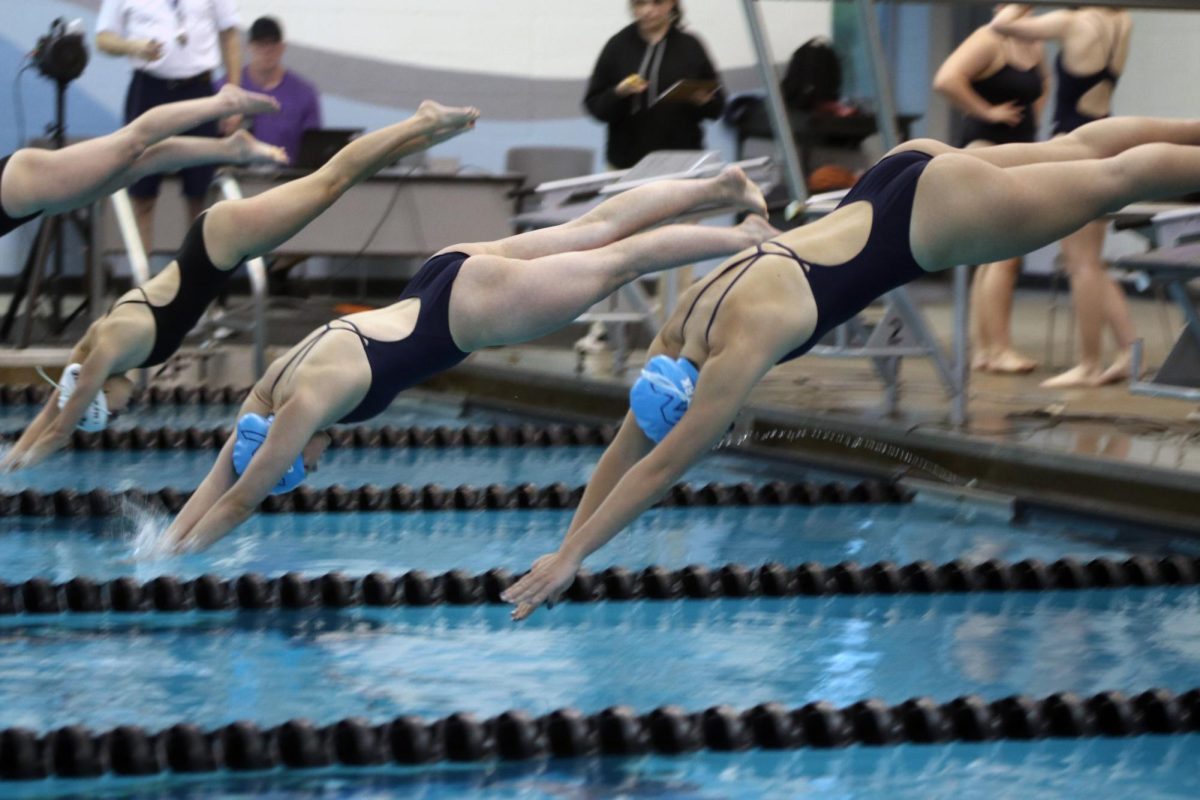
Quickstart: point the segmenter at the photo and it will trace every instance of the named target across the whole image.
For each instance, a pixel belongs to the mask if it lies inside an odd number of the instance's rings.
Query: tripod
[[[12,300],[0,325],[0,341],[7,341],[24,301],[25,307],[24,319],[17,348],[28,348],[32,338],[35,313],[43,288],[52,289],[50,329],[54,335],[59,335],[82,313],[89,307],[88,292],[77,308],[63,318],[63,292],[62,288],[64,248],[63,243],[64,225],[68,223],[74,227],[90,262],[93,245],[90,215],[81,209],[61,214],[45,216],[40,220],[34,242],[30,249],[17,282]],[[56,80],[55,121],[48,131],[55,150],[66,146],[65,112],[65,100],[67,81]],[[47,277],[46,270],[51,251],[54,255],[52,272]]]

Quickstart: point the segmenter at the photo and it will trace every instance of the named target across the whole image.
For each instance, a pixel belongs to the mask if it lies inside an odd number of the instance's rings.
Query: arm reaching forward
[[[628,416],[592,481],[615,482],[604,498],[585,495],[585,500],[559,550],[537,560],[530,572],[505,592],[504,599],[518,606],[512,613],[515,620],[525,619],[541,604],[553,601],[569,586],[583,560],[605,544],[654,503],[700,458],[723,437],[752,389],[775,361],[764,356],[761,349],[747,345],[749,339],[709,356],[702,367],[690,407],[670,433],[617,480],[614,468],[632,452],[633,437],[645,437]],[[587,507],[594,505],[595,510],[583,520]]]
[[[176,550],[198,550],[206,548],[249,518],[275,487],[324,424],[326,406],[308,394],[298,393],[285,403],[275,417],[266,438],[240,477],[235,474],[232,457],[236,433],[226,442],[210,472],[170,526],[165,537],[168,546]],[[251,398],[241,411],[257,411]]]

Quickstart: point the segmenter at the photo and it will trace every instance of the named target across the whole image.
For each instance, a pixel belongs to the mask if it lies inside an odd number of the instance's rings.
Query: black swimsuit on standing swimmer
[[[985,141],[992,144],[1025,143],[1033,142],[1036,137],[1037,122],[1034,105],[1043,92],[1043,80],[1040,68],[1037,64],[1027,70],[1021,70],[1006,64],[997,72],[985,78],[971,82],[971,88],[991,105],[999,105],[1012,102],[1019,106],[1023,116],[1018,124],[992,123],[973,116],[966,116],[959,146],[965,146],[975,141]]]
[[[0,202],[0,238],[28,222],[34,219],[42,213],[40,211],[23,217],[11,217]],[[0,159],[0,182],[2,184],[3,174],[11,158],[11,154]]]
[[[175,295],[168,303],[160,306],[153,305],[143,289],[139,288],[143,299],[129,299],[118,302],[110,310],[129,304],[141,304],[147,306],[154,319],[155,339],[150,355],[138,368],[152,367],[163,363],[178,350],[187,334],[193,329],[211,303],[226,286],[236,267],[225,270],[217,268],[208,256],[203,239],[203,223],[205,215],[201,213],[192,224],[177,255],[176,262],[179,273],[179,285]]]
[[[1084,95],[1107,80],[1115,86],[1119,78],[1107,64],[1099,71],[1083,76],[1074,75],[1067,71],[1060,53],[1056,62],[1057,89],[1055,103],[1055,115],[1053,131],[1055,135],[1070,133],[1083,125],[1107,117],[1094,117],[1079,112],[1078,104]]]
[[[729,265],[697,294],[682,323],[684,330],[701,296],[727,274],[740,269],[729,282],[713,307],[705,332],[705,345],[721,304],[733,287],[764,255],[780,255],[793,259],[805,273],[817,307],[817,321],[814,331],[806,341],[780,359],[780,364],[805,354],[829,331],[850,319],[880,296],[925,274],[913,255],[909,234],[918,179],[933,157],[928,154],[912,149],[886,157],[867,171],[839,204],[839,208],[861,201],[868,201],[872,208],[872,224],[866,243],[858,254],[841,264],[825,265],[803,259],[787,246],[772,240],[759,245],[754,253]]]
[[[415,298],[419,300],[418,316],[413,331],[402,339],[390,341],[366,337],[352,321],[342,317],[325,325],[286,362],[272,385],[272,392],[289,368],[304,358],[321,338],[330,332],[345,331],[355,334],[361,340],[371,371],[371,384],[364,398],[355,408],[340,419],[339,423],[361,422],[382,413],[400,392],[461,362],[469,354],[458,348],[451,336],[449,322],[449,303],[453,284],[468,254],[453,252],[431,257],[409,282],[399,301]]]

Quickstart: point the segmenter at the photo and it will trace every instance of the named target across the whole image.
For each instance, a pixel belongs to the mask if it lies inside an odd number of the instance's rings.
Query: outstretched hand
[[[528,617],[540,606],[553,604],[573,582],[580,565],[579,561],[556,552],[544,555],[536,560],[528,573],[501,595],[502,600],[517,606],[511,614],[513,621],[520,621]]]
[[[44,434],[26,450],[14,456],[11,451],[0,463],[0,471],[8,472],[20,470],[36,466],[59,450],[66,446],[66,442],[60,441],[58,437],[47,434]]]

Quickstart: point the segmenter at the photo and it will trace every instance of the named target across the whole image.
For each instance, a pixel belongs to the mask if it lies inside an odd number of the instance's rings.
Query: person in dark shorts
[[[240,83],[241,63],[236,0],[103,0],[98,14],[96,48],[111,55],[128,57],[134,69],[126,94],[125,119],[127,123],[149,109],[162,104],[211,96],[214,92],[214,72],[222,63],[230,83]],[[154,211],[162,176],[148,175],[129,188],[142,241],[147,250],[152,252]],[[190,219],[195,218],[204,207],[215,169],[208,164],[180,170]],[[231,133],[242,125],[240,116],[226,118],[220,126],[210,120],[186,132],[190,135],[214,137]]]

